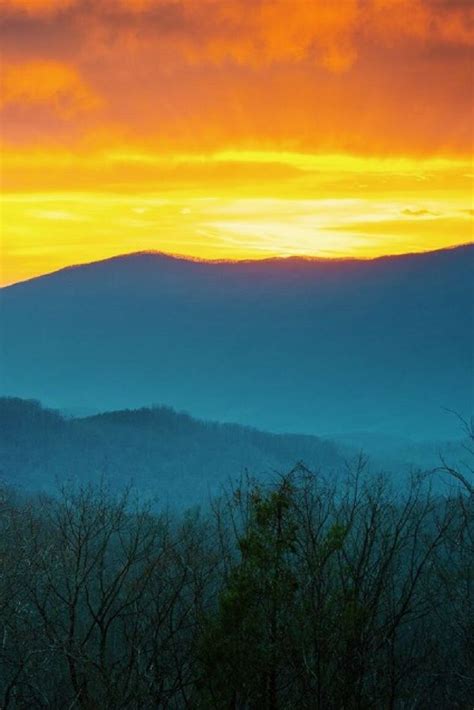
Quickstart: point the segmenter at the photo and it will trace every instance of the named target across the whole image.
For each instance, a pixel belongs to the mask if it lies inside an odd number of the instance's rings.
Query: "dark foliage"
[[[115,495],[100,487],[64,488],[56,498],[20,499],[12,490],[4,489],[0,504],[0,704],[1,708],[133,708],[228,708],[243,709],[313,708],[321,710],[436,709],[471,709],[474,695],[474,596],[474,502],[471,491],[463,485],[449,496],[434,496],[427,480],[416,479],[405,493],[394,492],[384,480],[367,475],[363,462],[335,478],[312,473],[302,466],[266,485],[247,480],[215,501],[209,514],[155,514],[134,502],[132,494]]]

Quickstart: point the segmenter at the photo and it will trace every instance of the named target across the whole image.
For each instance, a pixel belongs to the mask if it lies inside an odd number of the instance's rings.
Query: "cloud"
[[[403,242],[407,239],[411,239],[414,244],[427,243],[432,248],[451,246],[472,241],[472,229],[468,220],[452,216],[431,220],[421,220],[415,219],[409,220],[385,219],[365,221],[360,221],[327,227],[331,231],[341,231],[356,235],[361,235],[369,239],[380,237],[389,242]]]
[[[383,43],[390,43],[404,41],[409,38],[423,41],[432,44],[445,41],[468,42],[473,33],[470,27],[469,16],[470,11],[467,3],[462,0],[450,0],[446,3],[442,0],[370,0],[365,7],[364,15],[367,22],[367,30]]]
[[[227,3],[211,2],[201,4],[189,2],[183,4],[184,16],[189,19],[193,27],[206,27],[200,38],[200,45],[194,49],[196,59],[209,59],[216,61],[228,58],[245,65],[254,66],[264,63],[310,61],[321,65],[332,71],[339,71],[348,68],[355,59],[356,53],[351,32],[358,15],[358,0],[347,0],[337,7],[332,0],[321,0],[317,3],[299,2],[295,4],[294,0],[259,0],[248,13],[248,6],[240,0],[235,0]]]
[[[34,16],[43,15],[50,15],[58,13],[78,4],[78,0],[3,0],[3,5],[2,12],[21,13]]]
[[[30,140],[65,144],[74,148],[83,137],[110,145],[114,135],[124,136],[123,142],[163,150],[205,151],[234,148],[407,155],[422,154],[466,155],[472,143],[472,62],[468,47],[472,32],[472,4],[455,0],[347,0],[337,4],[332,0],[188,0],[3,0],[0,34],[6,65],[25,65],[25,78],[10,79],[8,105],[50,106],[58,116],[82,115],[60,131],[47,115],[27,116],[12,109],[2,124],[4,139],[9,145],[24,145]],[[51,68],[36,81],[39,69],[27,69],[47,62]],[[98,107],[98,96],[104,102],[98,115],[88,109]],[[31,74],[30,88],[23,87]]]
[[[422,41],[429,46],[454,43],[470,46],[473,36],[473,4],[462,0],[345,0],[341,4],[330,0],[253,0],[250,8],[248,0],[93,0],[3,0],[3,12],[6,17],[24,15],[38,18],[59,15],[86,26],[111,24],[130,36],[139,28],[142,40],[150,33],[171,36],[179,40],[176,49],[194,61],[218,61],[226,57],[237,62],[253,65],[259,62],[314,60],[335,71],[350,67],[358,55],[358,50],[368,42],[392,46],[408,40]]]
[[[437,217],[440,213],[425,209],[411,209],[407,208],[402,210],[402,214],[411,217]]]
[[[1,78],[0,107],[11,105],[49,105],[60,115],[67,118],[81,111],[86,111],[97,108],[102,102],[86,83],[75,68],[58,62],[50,61],[33,61],[7,65],[3,70]]]
[[[50,220],[57,221],[86,221],[86,219],[80,215],[68,211],[62,210],[53,210],[39,210],[31,212],[31,216],[40,219]]]

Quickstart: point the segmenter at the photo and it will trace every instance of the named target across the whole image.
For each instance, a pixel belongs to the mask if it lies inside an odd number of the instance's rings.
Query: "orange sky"
[[[470,0],[251,0],[0,0],[2,60],[0,80],[2,209],[0,217],[2,256],[1,283],[9,283],[70,264],[137,250],[153,249],[208,258],[236,258],[296,254],[368,256],[436,248],[472,241],[473,5]]]

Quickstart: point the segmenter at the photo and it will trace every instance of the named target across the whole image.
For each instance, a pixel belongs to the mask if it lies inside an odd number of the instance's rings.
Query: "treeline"
[[[368,477],[361,462],[336,480],[311,473],[301,465],[267,486],[246,480],[215,501],[209,513],[155,514],[134,500],[131,491],[117,498],[103,487],[62,490],[58,497],[21,500],[12,490],[4,489],[0,505],[0,708],[83,708],[88,710],[165,708],[306,709],[331,710],[397,708],[471,708],[474,695],[474,497],[467,481],[449,496],[439,497],[430,491],[429,481],[416,479],[404,493],[394,492],[382,478]]]

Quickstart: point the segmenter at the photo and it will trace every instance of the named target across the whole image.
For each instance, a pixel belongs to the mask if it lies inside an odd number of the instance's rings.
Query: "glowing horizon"
[[[4,42],[4,65],[1,75],[2,145],[1,284],[5,285],[71,265],[138,251],[156,251],[203,259],[232,260],[287,256],[369,258],[450,247],[472,241],[473,199],[471,9],[463,0],[347,0],[341,9],[326,1],[256,0],[254,13],[247,13],[244,0],[98,0],[92,7],[75,0],[5,0],[0,34]]]

